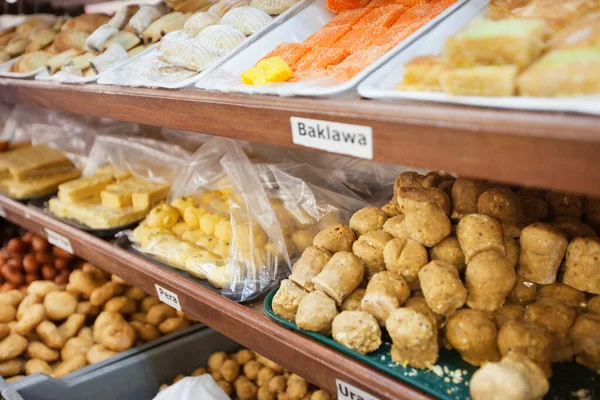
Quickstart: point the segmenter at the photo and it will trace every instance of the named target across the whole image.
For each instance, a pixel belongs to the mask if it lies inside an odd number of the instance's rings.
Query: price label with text
[[[337,400],[379,400],[379,399],[343,381],[336,379],[337,395]]]
[[[168,305],[178,310],[178,311],[182,311],[180,303],[177,294],[162,287],[156,284],[155,285],[159,300]]]
[[[44,228],[47,234],[48,242],[53,245],[62,249],[72,254],[73,254],[73,250],[69,239],[47,228]]]
[[[290,118],[293,139],[293,143],[307,147],[367,159],[373,159],[373,141],[372,128],[368,126],[356,125],[319,120],[295,117]]]

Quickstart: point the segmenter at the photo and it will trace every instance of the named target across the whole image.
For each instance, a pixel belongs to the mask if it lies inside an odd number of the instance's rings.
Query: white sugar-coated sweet
[[[128,55],[125,49],[121,45],[114,43],[109,46],[102,54],[97,56],[90,61],[90,65],[97,74],[99,74],[128,59]]]
[[[164,36],[158,44],[158,50],[162,50],[171,44],[176,42],[188,40],[192,40],[195,36],[189,34],[183,30],[179,30],[168,33]]]
[[[206,27],[217,24],[219,21],[220,17],[216,17],[216,16],[207,12],[200,12],[191,16],[185,23],[183,27],[183,30],[190,35],[196,35],[202,31]]]
[[[277,15],[281,14],[298,2],[298,0],[251,0],[250,6],[257,8],[265,12],[270,15]]]
[[[212,14],[220,19],[230,10],[237,7],[248,6],[250,2],[247,0],[221,0],[214,4],[208,9],[208,13]]]
[[[86,40],[86,48],[94,52],[100,52],[104,43],[119,32],[120,30],[108,24],[104,24],[95,30]]]
[[[210,63],[218,57],[218,53],[208,47],[204,46],[193,40],[172,43],[164,48],[163,52],[159,57],[160,60],[175,66],[179,66],[193,70],[200,71],[207,67]]]
[[[241,7],[233,8],[224,15],[219,24],[231,26],[235,28],[247,35],[255,33],[271,22],[273,18],[265,12],[257,8],[247,6],[245,7]]]
[[[213,25],[206,28],[197,35],[195,39],[198,43],[211,49],[222,55],[230,51],[244,41],[247,37],[240,31],[233,27],[225,25]]]

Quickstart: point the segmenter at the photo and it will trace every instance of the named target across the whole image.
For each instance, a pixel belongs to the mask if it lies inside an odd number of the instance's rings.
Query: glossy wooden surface
[[[467,176],[600,196],[600,118],[575,114],[524,112],[413,102],[390,102],[366,100],[353,96],[341,98],[323,99],[236,95],[187,89],[178,91],[139,88],[114,87],[101,85],[65,85],[27,80],[0,79],[0,101],[45,107],[77,113],[213,134],[282,146],[293,147],[289,117],[295,116],[371,126],[374,134],[374,160],[430,169],[438,169]]]
[[[270,319],[263,311],[262,302],[244,305],[230,301],[215,293],[200,286],[169,269],[160,267],[127,252],[108,242],[74,228],[50,217],[37,209],[29,208],[20,203],[0,197],[0,206],[7,219],[42,236],[47,236],[47,228],[69,239],[75,254],[139,287],[148,293],[156,296],[156,284],[177,294],[184,312],[243,345],[264,355],[331,393],[336,393],[335,379],[340,379],[364,390],[382,400],[423,400],[431,398],[419,391],[315,341],[286,329]]]

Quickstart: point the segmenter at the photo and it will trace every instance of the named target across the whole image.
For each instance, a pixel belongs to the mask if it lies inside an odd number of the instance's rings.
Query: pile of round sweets
[[[326,392],[315,387],[299,376],[291,373],[272,361],[248,349],[242,349],[235,353],[228,355],[224,352],[215,352],[209,357],[207,366],[196,369],[190,376],[197,376],[209,373],[227,395],[236,395],[239,400],[330,400],[331,396]],[[184,375],[179,375],[174,378],[173,384],[184,378]],[[168,384],[163,384],[159,390],[167,388]]]
[[[512,188],[497,183],[476,181],[431,173],[426,176],[407,171],[397,178],[391,202],[381,208],[367,207],[356,212],[347,225],[333,225],[320,232],[294,265],[289,279],[283,281],[272,302],[275,314],[296,323],[299,328],[331,336],[341,344],[363,354],[373,352],[381,346],[383,329],[387,330],[392,342],[390,353],[393,362],[417,368],[431,368],[437,363],[440,346],[457,350],[465,361],[476,366],[491,365],[506,372],[523,371],[517,379],[526,379],[524,370],[537,369],[523,398],[529,399],[527,393],[543,393],[548,386],[538,379],[552,376],[551,363],[573,361],[595,370],[600,370],[600,271],[598,261],[600,254],[600,200],[552,191]],[[475,400],[485,398],[485,388],[494,393],[493,385],[479,385]],[[524,355],[531,363],[519,357],[505,358],[514,354]],[[494,375],[484,371],[479,377]]]
[[[55,377],[62,377],[89,364],[95,364],[132,347],[187,327],[191,324],[186,316],[135,287],[126,284],[116,276],[108,274],[88,263],[70,273],[68,285],[59,285],[52,281],[35,281],[28,285],[25,292],[15,289],[0,294],[0,376],[11,381],[39,372]]]
[[[20,237],[11,238],[4,247],[0,249],[0,292],[24,287],[33,281],[44,280],[51,280],[58,284],[66,284],[72,267],[81,263],[73,255],[59,248],[49,244],[46,239],[35,235],[30,231]]]

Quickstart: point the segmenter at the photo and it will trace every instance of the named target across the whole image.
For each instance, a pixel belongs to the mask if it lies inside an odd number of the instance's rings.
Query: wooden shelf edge
[[[215,93],[188,89],[174,90],[117,87],[94,84],[86,85],[72,85],[0,78],[0,102],[38,106],[81,114],[199,132],[285,147],[299,147],[292,142],[290,120],[291,116],[370,126],[373,130],[374,160],[383,162],[455,173],[459,175],[508,183],[600,196],[600,157],[599,117],[573,114],[490,109],[420,102],[374,101],[355,97],[312,99]]]
[[[309,338],[289,330],[269,319],[262,310],[262,303],[255,303],[248,306],[233,302],[185,278],[173,271],[156,265],[127,252],[109,242],[88,234],[52,218],[40,211],[4,197],[0,197],[0,206],[5,219],[45,237],[47,228],[69,239],[74,252],[78,256],[140,288],[150,294],[156,296],[155,283],[177,294],[184,312],[194,318],[245,346],[260,353],[331,393],[336,393],[336,378],[359,388],[381,400],[431,400],[430,396],[409,385],[380,372]]]

